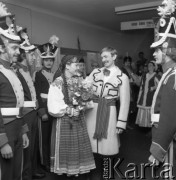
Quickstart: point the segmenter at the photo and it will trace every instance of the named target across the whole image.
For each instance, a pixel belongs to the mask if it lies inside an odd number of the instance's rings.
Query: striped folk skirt
[[[151,108],[149,107],[143,107],[139,106],[141,107],[138,106],[138,111],[136,119],[136,124],[137,124],[141,127],[152,127],[151,122]]]
[[[73,118],[67,117],[69,116],[65,117],[59,118],[53,121],[52,133],[51,140],[51,172],[53,172],[59,175],[63,174],[67,174],[69,176],[73,175],[77,175],[90,172],[90,170],[95,168],[95,164],[94,160],[91,146],[86,126],[85,120],[83,114],[82,116],[80,115],[78,119],[73,120]]]

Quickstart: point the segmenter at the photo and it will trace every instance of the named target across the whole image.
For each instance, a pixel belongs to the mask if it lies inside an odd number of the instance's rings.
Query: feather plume
[[[52,35],[49,40],[49,44],[50,43],[53,45],[57,45],[57,44],[59,40],[59,39],[56,35]]]
[[[7,9],[6,5],[1,2],[0,3],[0,17],[4,16],[11,15],[11,13],[7,12]]]
[[[157,10],[159,15],[164,18],[165,17],[170,15],[175,12],[176,4],[176,2],[173,0],[163,0],[161,7],[160,5]]]

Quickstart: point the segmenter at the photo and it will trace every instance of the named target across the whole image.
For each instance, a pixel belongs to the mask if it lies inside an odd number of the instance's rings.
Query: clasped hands
[[[67,107],[66,110],[66,114],[71,117],[74,116],[79,116],[80,112],[80,109],[79,108]]]
[[[117,128],[116,126],[116,133],[118,134],[122,134],[123,133],[123,129]]]

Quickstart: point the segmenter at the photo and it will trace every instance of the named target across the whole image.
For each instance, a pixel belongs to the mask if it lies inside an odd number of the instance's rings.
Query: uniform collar
[[[23,69],[24,72],[28,72],[29,71],[27,66],[24,65],[18,62],[14,65],[13,64],[13,68],[16,69]]]
[[[47,69],[47,68],[44,67],[41,69],[49,73],[52,73],[52,71]]]
[[[176,63],[174,61],[170,61],[168,62],[164,64],[163,63],[162,69],[163,67],[163,72],[165,72],[170,68],[172,68],[176,66]]]
[[[11,63],[8,61],[6,61],[2,59],[0,59],[0,64],[1,64],[7,69],[11,69]]]
[[[20,63],[18,63],[19,67],[21,68],[26,72],[28,72],[29,71],[27,66],[24,65]]]

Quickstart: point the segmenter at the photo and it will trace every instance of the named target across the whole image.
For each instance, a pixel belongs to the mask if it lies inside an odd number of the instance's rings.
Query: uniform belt
[[[23,107],[36,107],[36,101],[24,101],[24,103]]]
[[[1,108],[0,107],[2,116],[18,116],[20,113],[20,108]]]
[[[151,118],[152,124],[154,123],[158,123],[159,122],[160,114],[151,114]]]
[[[47,99],[48,98],[48,94],[41,93],[40,96],[42,98]]]

